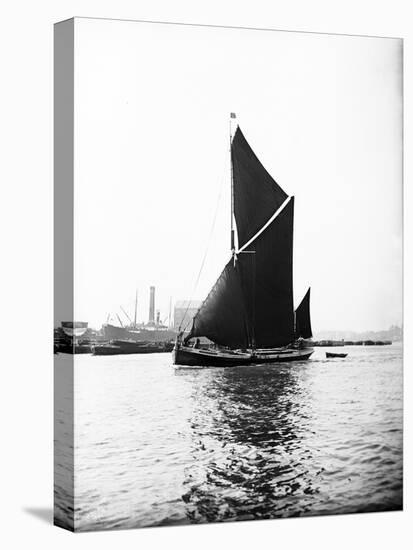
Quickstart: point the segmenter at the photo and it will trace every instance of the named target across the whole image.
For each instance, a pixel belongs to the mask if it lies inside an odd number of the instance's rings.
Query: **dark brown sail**
[[[250,245],[236,255],[235,266],[233,258],[229,261],[210,293],[195,316],[190,336],[206,336],[216,343],[233,348],[273,348],[287,345],[294,340],[293,279],[292,275],[294,198],[290,199],[269,225],[256,236],[288,197],[266,171],[246,141],[239,127],[232,142],[232,153],[234,188],[234,202],[239,248],[255,236]]]
[[[243,246],[264,226],[286,199],[287,195],[265,169],[249,145],[239,127],[238,127],[233,138],[231,150],[233,173],[234,201],[234,213],[236,221],[239,249]]]
[[[227,264],[217,281],[193,319],[193,325],[189,337],[204,336],[218,344],[232,348],[246,348],[250,346],[248,332],[248,321],[244,304],[244,298],[241,286],[239,263],[234,266],[234,262],[232,258]]]
[[[308,338],[312,338],[312,332],[310,316],[310,287],[299,305],[296,310],[296,328],[295,332],[297,337]]]
[[[253,332],[256,348],[267,348],[284,346],[294,341],[293,275],[292,269],[293,263],[293,232],[294,200],[293,196],[285,207],[267,228],[258,236],[244,252],[237,255],[241,268],[244,295],[249,319],[253,327]],[[251,277],[251,269],[255,270]],[[244,253],[254,251],[254,254]]]

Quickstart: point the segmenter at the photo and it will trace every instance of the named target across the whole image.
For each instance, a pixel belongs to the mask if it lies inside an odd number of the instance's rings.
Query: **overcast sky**
[[[204,298],[229,257],[230,186],[228,118],[231,111],[236,112],[244,135],[268,171],[289,195],[295,195],[294,270],[294,294],[297,305],[309,285],[312,289],[312,321],[314,330],[377,330],[401,322],[402,232],[402,49],[401,40],[374,38],[200,27],[86,19],[76,19],[75,32],[75,317],[99,328],[109,313],[122,315],[120,305],[132,313],[136,287],[139,292],[138,320],[148,320],[149,285],[155,285],[161,318],[168,317],[169,299]],[[194,284],[207,248],[208,253],[197,289]],[[215,227],[210,237],[216,211]]]

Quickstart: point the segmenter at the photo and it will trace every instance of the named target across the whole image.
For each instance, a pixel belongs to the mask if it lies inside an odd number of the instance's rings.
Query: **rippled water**
[[[169,354],[117,356],[113,357],[76,356],[75,373],[75,525],[78,530],[106,529],[312,515],[402,509],[402,347],[395,345],[382,347],[349,347],[347,359],[325,359],[326,348],[317,348],[311,361],[294,364],[174,371]],[[65,495],[58,487],[56,497],[59,511],[65,508]],[[56,474],[66,466],[63,459],[56,466]]]

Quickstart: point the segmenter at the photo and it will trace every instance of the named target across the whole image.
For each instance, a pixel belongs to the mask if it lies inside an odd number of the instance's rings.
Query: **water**
[[[318,348],[308,362],[252,367],[174,371],[169,354],[117,356],[111,357],[77,356],[75,370],[75,525],[78,530],[107,529],[357,512],[402,509],[402,347],[396,344],[382,347],[347,347],[347,359],[325,359],[326,348]],[[65,494],[58,487],[56,497],[59,511],[65,509]],[[56,474],[67,467],[63,458],[56,466]]]

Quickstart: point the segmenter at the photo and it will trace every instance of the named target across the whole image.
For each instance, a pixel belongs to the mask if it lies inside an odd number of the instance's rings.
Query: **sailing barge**
[[[238,125],[234,137],[230,135],[231,169],[231,256],[215,284],[193,318],[191,330],[185,338],[182,331],[177,337],[173,353],[174,364],[190,366],[209,366],[220,367],[306,360],[312,355],[313,349],[306,340],[312,337],[310,317],[310,288],[295,312],[293,304],[293,231],[294,197],[289,197],[264,168],[246,140]],[[206,337],[215,344],[208,349],[199,348],[199,337]],[[237,243],[235,237],[235,224],[237,233]]]

